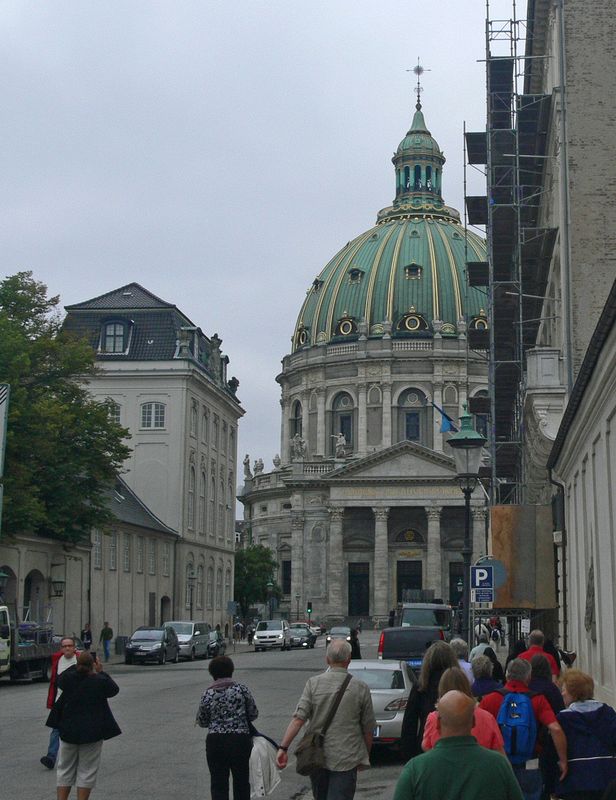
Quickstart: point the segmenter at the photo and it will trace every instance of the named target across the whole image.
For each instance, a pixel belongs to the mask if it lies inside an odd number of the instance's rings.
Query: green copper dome
[[[293,340],[293,350],[311,346],[356,339],[360,336],[404,338],[442,336],[456,336],[470,326],[485,327],[485,294],[467,286],[465,278],[466,261],[486,261],[485,240],[461,226],[458,212],[443,203],[441,192],[442,167],[445,158],[426,126],[421,107],[418,102],[411,127],[392,158],[396,173],[396,196],[392,205],[378,212],[376,226],[346,244],[329,262],[313,282],[308,291],[296,324]]]

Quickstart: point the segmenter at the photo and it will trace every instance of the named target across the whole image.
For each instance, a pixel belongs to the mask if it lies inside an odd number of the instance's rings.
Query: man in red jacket
[[[57,676],[76,663],[78,652],[76,651],[75,642],[72,637],[64,637],[61,641],[61,649],[56,653],[52,654],[52,664],[51,675],[46,705],[48,709],[52,708],[55,702],[60,697],[61,691],[57,687]],[[49,769],[54,769],[59,748],[59,729],[53,728],[50,733],[48,751],[46,755],[40,758],[40,762]]]
[[[554,678],[558,677],[560,672],[555,658],[549,653],[544,650],[544,646],[545,638],[543,632],[539,630],[533,630],[529,635],[529,648],[518,657],[530,662],[533,656],[538,654],[544,656],[550,664],[551,671]]]

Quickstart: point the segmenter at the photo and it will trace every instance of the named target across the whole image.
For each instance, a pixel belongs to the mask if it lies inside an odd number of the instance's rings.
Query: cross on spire
[[[424,71],[432,71],[423,67],[420,63],[420,59],[418,56],[417,65],[411,70],[405,70],[408,72],[412,71],[413,73],[417,75],[417,85],[415,90],[417,97],[416,109],[420,112],[422,105],[421,107],[420,95],[424,88],[421,85],[420,78]]]

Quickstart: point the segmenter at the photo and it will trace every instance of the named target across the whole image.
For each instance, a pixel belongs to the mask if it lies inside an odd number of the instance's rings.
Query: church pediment
[[[403,442],[353,462],[338,469],[328,475],[328,481],[334,482],[351,480],[386,480],[415,478],[425,480],[454,478],[456,474],[453,459],[411,442]]]

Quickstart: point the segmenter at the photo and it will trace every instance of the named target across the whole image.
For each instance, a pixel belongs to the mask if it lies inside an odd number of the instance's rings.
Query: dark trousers
[[[248,734],[222,734],[210,733],[206,739],[206,756],[211,778],[211,800],[229,800],[229,773],[231,772],[233,780],[233,800],[250,800],[249,767],[249,760],[252,747],[252,737]]]
[[[314,800],[352,800],[355,794],[357,778],[357,768],[345,771],[332,771],[325,769],[319,770],[311,774],[311,783]]]

